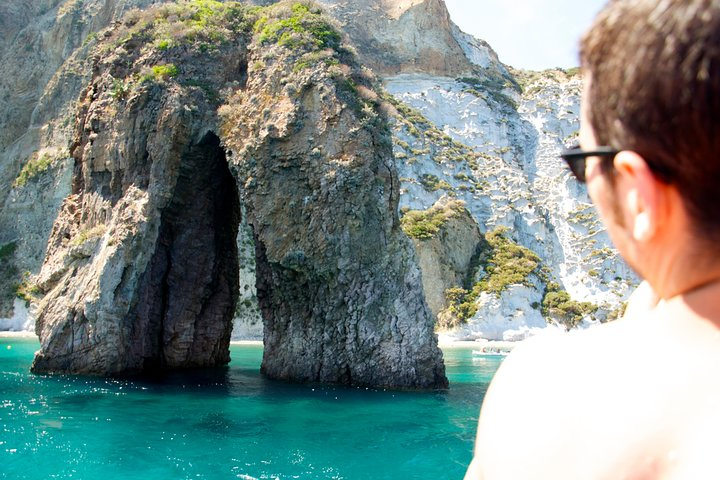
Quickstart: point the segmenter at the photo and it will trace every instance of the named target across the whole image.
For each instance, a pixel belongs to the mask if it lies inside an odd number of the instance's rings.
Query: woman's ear
[[[664,219],[665,212],[664,185],[654,175],[643,157],[632,151],[620,151],[613,160],[616,173],[616,187],[621,196],[620,202],[624,202],[625,221],[631,236],[636,242],[643,243],[653,238]]]

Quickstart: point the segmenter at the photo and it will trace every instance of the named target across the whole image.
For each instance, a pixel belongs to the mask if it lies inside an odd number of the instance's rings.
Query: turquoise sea
[[[232,361],[227,368],[168,375],[162,378],[140,381],[97,379],[63,376],[35,376],[28,372],[38,341],[33,339],[0,338],[0,479],[350,479],[461,479],[471,456],[479,408],[486,388],[503,357],[475,356],[470,348],[451,348],[443,350],[451,387],[447,392],[417,393],[292,384],[267,380],[259,374],[262,346],[232,345]]]

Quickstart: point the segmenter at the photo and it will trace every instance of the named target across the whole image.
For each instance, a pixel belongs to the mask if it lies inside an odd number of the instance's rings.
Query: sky
[[[488,42],[496,52],[503,63],[520,69],[540,70],[557,67],[567,68],[578,66],[577,44],[581,35],[591,23],[595,15],[605,4],[605,0],[445,0],[452,20],[463,31]]]

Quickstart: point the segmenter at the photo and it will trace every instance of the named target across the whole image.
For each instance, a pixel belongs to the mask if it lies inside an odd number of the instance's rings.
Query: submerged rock
[[[228,347],[238,290],[238,227],[243,202],[254,238],[258,298],[263,319],[265,347],[262,371],[272,378],[405,388],[443,388],[448,385],[410,241],[401,232],[397,212],[399,187],[388,126],[370,74],[360,69],[328,20],[311,7],[283,3],[261,10],[230,2],[200,10],[192,1],[151,9],[108,31],[96,50],[92,81],[82,96],[71,154],[75,160],[73,189],[55,223],[37,285],[47,294],[40,303],[36,329],[42,343],[32,370],[105,375],[225,364],[229,361]],[[192,29],[201,15],[211,31]]]

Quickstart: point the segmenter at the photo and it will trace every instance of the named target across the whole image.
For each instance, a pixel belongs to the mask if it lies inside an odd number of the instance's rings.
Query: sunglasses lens
[[[586,159],[583,157],[570,162],[570,167],[572,172],[579,182],[585,183],[586,179],[585,177],[586,165]]]

